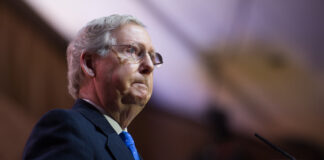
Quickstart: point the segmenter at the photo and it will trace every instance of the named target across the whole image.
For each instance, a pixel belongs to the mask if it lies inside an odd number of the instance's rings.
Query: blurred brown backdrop
[[[73,101],[66,89],[67,84],[66,73],[65,52],[67,41],[58,34],[27,6],[22,1],[0,0],[0,7],[0,98],[0,159],[5,160],[21,159],[23,148],[33,126],[44,113],[53,108],[71,108]],[[214,132],[210,132],[210,128],[205,121],[192,119],[164,111],[153,99],[146,108],[135,120],[130,128],[139,149],[145,159],[154,160],[163,160],[167,159],[182,160],[199,159],[209,150],[222,150],[227,147],[230,151],[225,151],[231,154],[238,150],[253,159],[284,159],[281,155],[273,151],[263,144],[255,140],[253,136],[230,130],[231,134],[231,140],[224,142],[214,141]],[[210,70],[212,80],[213,75],[217,75],[216,82],[221,77],[221,84],[227,88],[223,95],[232,94],[227,97],[236,97],[242,104],[256,108],[267,102],[262,96],[258,95],[258,91],[251,89],[247,92],[241,93],[247,85],[267,83],[274,75],[268,74],[267,68],[257,67],[262,70],[251,70],[260,64],[256,62],[262,62],[262,57],[251,55],[254,59],[244,57],[235,59],[235,55],[221,54],[206,54],[208,61],[203,61]],[[307,143],[286,139],[274,139],[274,142],[298,157],[309,159],[309,155],[322,153],[322,148],[315,145],[323,146],[323,119],[314,117],[315,121],[311,119],[307,122],[315,122],[316,127],[309,126],[310,132],[301,132],[307,128],[290,127],[310,137],[311,142],[306,138]],[[268,125],[273,127],[271,133],[278,134],[284,129],[285,123],[281,126],[271,121]],[[280,85],[266,88],[267,97],[280,98],[276,91],[271,90],[272,87],[280,87]],[[315,98],[319,113],[322,113],[323,101],[320,96]],[[294,89],[305,82],[314,84],[312,80],[305,79],[289,90]],[[240,83],[246,72],[250,80],[245,81],[245,86]],[[205,52],[225,52],[230,46],[221,51],[213,48]],[[267,118],[267,113],[257,112],[260,118]],[[259,101],[251,102],[249,96],[258,97]],[[258,81],[260,77],[268,77],[266,81]],[[300,105],[287,103],[286,105],[291,107]],[[309,98],[311,102],[313,92],[309,92]],[[298,114],[307,113],[301,109]],[[320,88],[317,95],[323,93]],[[316,149],[306,150],[310,146]],[[322,85],[322,81],[315,84]],[[277,92],[287,94],[289,92]],[[259,72],[267,74],[260,75]],[[262,109],[270,112],[272,110]],[[217,95],[217,99],[222,98]],[[287,75],[284,71],[283,75]],[[277,112],[277,116],[281,117]]]

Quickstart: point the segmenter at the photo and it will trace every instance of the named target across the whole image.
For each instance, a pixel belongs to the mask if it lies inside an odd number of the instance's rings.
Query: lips
[[[132,85],[133,94],[137,96],[135,97],[139,97],[144,98],[147,96],[148,92],[148,88],[146,84],[142,81],[135,81]]]
[[[136,78],[135,82],[134,80],[132,84],[133,85],[134,85],[138,86],[142,88],[143,87],[147,88],[147,86],[145,82],[145,79],[143,78]]]
[[[136,82],[131,85],[134,85],[132,86],[141,90],[147,90],[147,87],[144,83]]]

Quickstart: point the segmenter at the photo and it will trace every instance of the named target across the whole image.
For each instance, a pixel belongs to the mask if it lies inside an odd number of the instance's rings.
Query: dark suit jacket
[[[83,100],[78,99],[72,109],[68,110],[58,109],[53,110],[44,115],[36,125],[31,134],[31,135],[26,144],[23,155],[23,159],[28,160],[34,159],[41,160],[110,160],[134,160],[130,151],[102,114],[91,105]]]

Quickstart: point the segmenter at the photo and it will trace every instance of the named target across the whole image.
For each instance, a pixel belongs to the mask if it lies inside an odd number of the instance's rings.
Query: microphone
[[[286,157],[292,160],[296,160],[294,157],[280,148],[271,143],[267,140],[261,136],[256,133],[254,135],[263,142],[270,146],[271,148],[279,152],[285,156]]]

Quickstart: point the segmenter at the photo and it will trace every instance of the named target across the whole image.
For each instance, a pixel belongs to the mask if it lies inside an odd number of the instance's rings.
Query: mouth
[[[147,85],[145,83],[141,82],[135,82],[131,84],[133,85],[132,86],[139,89],[143,90],[147,90]]]
[[[145,96],[148,92],[148,88],[147,84],[146,84],[144,79],[139,79],[135,80],[132,84],[132,86],[135,92],[139,95],[142,95],[139,97]]]
[[[132,85],[143,85],[147,87],[146,82],[145,84],[145,79],[139,78],[141,79],[135,79],[137,80],[133,81]]]

